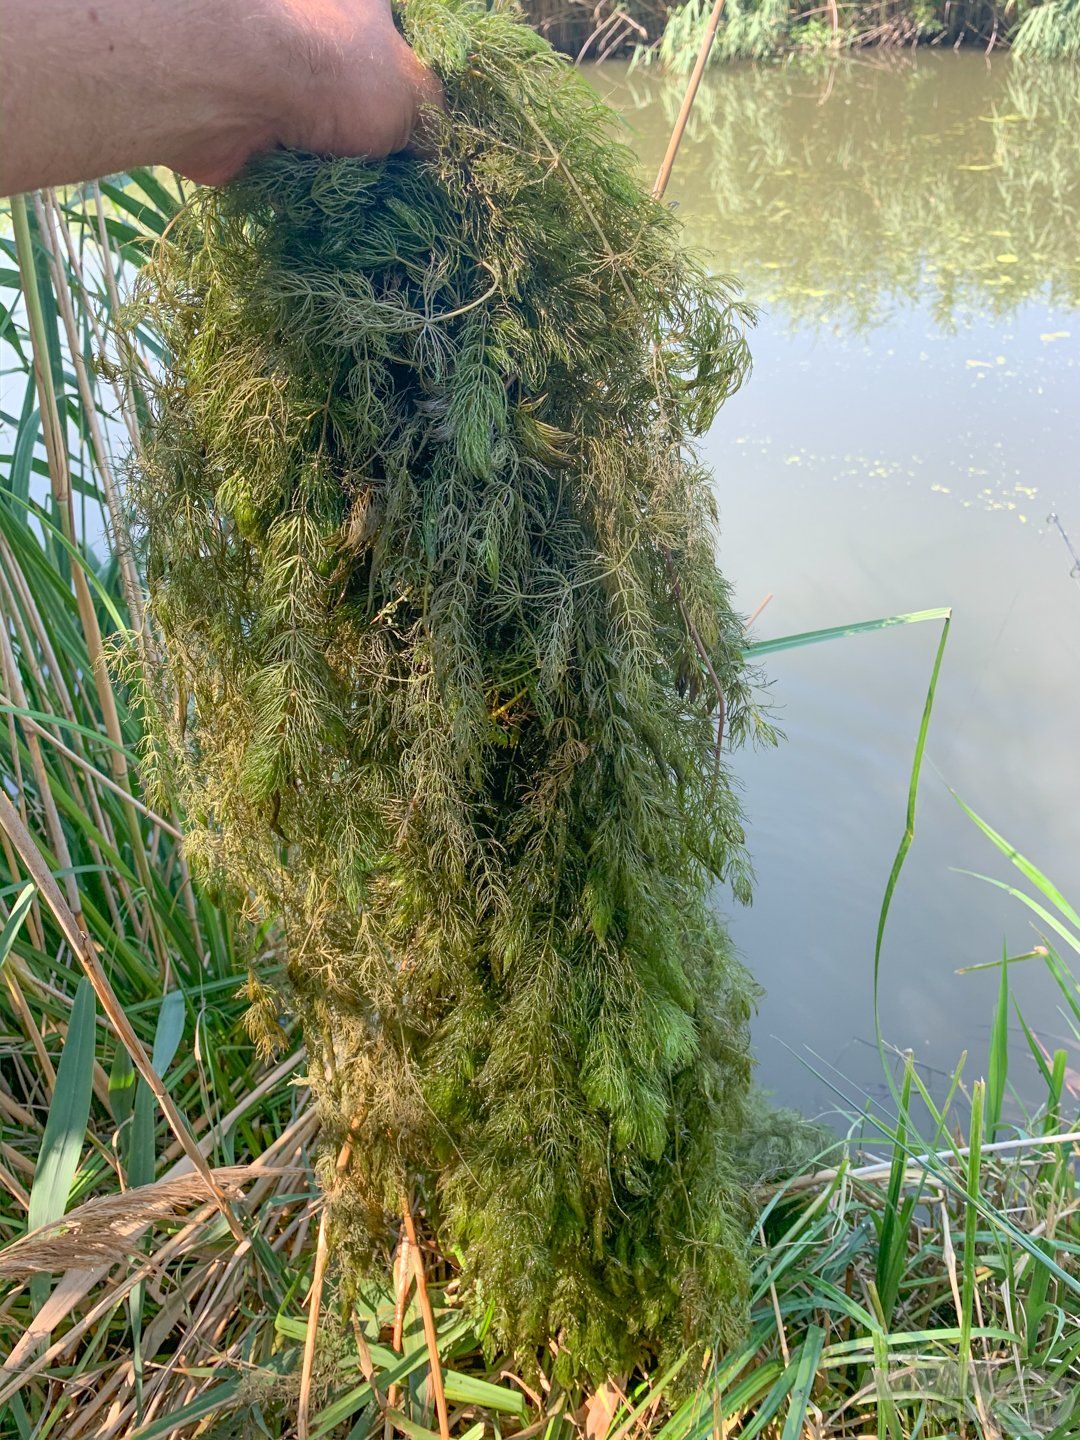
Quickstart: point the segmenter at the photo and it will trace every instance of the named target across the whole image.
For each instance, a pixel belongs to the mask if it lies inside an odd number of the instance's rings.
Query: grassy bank
[[[293,1436],[306,1343],[314,1342],[309,1437],[433,1436],[433,1368],[439,1366],[455,1435],[662,1437],[1028,1435],[1074,1434],[1079,1302],[1076,1149],[1080,997],[1066,957],[1080,948],[1080,916],[1052,882],[984,827],[988,858],[1012,865],[1018,917],[1002,973],[989,1053],[960,1062],[945,1090],[926,1091],[920,1073],[885,1047],[892,1103],[875,1107],[831,1075],[851,1141],[807,1155],[801,1176],[775,1176],[767,1135],[752,1160],[760,1179],[747,1339],[699,1369],[616,1377],[592,1402],[553,1383],[550,1351],[526,1372],[512,1372],[456,1308],[454,1264],[428,1247],[403,1248],[397,1290],[346,1292],[320,1239],[321,1195],[311,1163],[316,1129],[294,1017],[283,1016],[281,1057],[263,1059],[243,1028],[247,975],[272,980],[283,959],[279,927],[250,928],[188,880],[179,843],[185,817],[150,811],[140,782],[139,651],[148,644],[123,492],[123,458],[145,416],[141,393],[110,385],[124,345],[148,368],[160,359],[157,337],[118,324],[123,261],[134,267],[174,214],[176,196],[145,173],[127,185],[34,204],[15,233],[0,223],[5,381],[0,452],[0,765],[5,779],[0,846],[0,1336],[0,1435],[29,1437]],[[1047,966],[1059,988],[1067,1046],[1051,1050],[1023,1022],[1024,975]],[[228,1215],[193,1177],[193,1153],[211,1167]],[[330,1260],[318,1323],[308,1329],[312,1278]],[[810,638],[888,645],[883,634]],[[900,859],[911,841],[918,765]],[[111,679],[100,656],[122,650]],[[781,1120],[776,1123],[776,1152],[788,1152]],[[153,1094],[160,1076],[170,1114]]]
[[[800,53],[825,55],[851,49],[976,45],[988,50],[1010,48],[1020,57],[1077,59],[1080,55],[1080,4],[1075,0],[1042,0],[1032,5],[1008,0],[973,0],[958,4],[948,0],[724,0],[711,63]],[[597,59],[634,52],[639,60],[685,74],[692,67],[714,0],[693,0],[670,6],[651,0],[525,0],[530,20],[562,50],[581,58]]]

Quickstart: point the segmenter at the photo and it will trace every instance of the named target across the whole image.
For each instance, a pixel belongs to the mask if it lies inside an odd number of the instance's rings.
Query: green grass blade
[[[57,1071],[55,1086],[30,1194],[27,1224],[28,1232],[60,1219],[65,1212],[84,1143],[90,1112],[96,1032],[96,1000],[89,979],[84,977],[76,990],[64,1046]],[[49,1291],[49,1277],[42,1274],[32,1277],[31,1292],[36,1310],[40,1307]]]
[[[895,1100],[899,1098],[887,1061],[879,1008],[880,968],[884,936],[893,896],[909,850],[914,838],[917,799],[921,770],[938,681],[951,624],[951,611],[939,612],[922,612],[925,617],[943,618],[942,629],[934,660],[921,720],[910,774],[905,828],[887,882],[879,914],[873,960],[873,1009],[876,1040],[886,1079]]]
[[[817,1372],[817,1368],[825,1338],[824,1329],[812,1323],[807,1329],[806,1336],[800,1349],[797,1368],[790,1395],[789,1408],[780,1440],[800,1440],[812,1389]]]
[[[1008,1070],[1008,1029],[1009,991],[1007,953],[1003,950],[999,991],[992,1024],[988,1065],[986,1116],[986,1130],[988,1138],[992,1141],[1001,1121]]]
[[[909,1117],[914,1065],[909,1055],[906,1062],[900,1097],[897,1133],[899,1142],[894,1145],[889,1179],[878,1237],[878,1250],[875,1277],[883,1325],[889,1327],[896,1301],[907,1255],[908,1230],[916,1197],[902,1198],[907,1162],[906,1152],[910,1133]]]
[[[780,1374],[764,1398],[752,1421],[740,1433],[740,1440],[752,1440],[763,1431],[779,1411],[785,1398],[790,1394],[795,1383],[800,1356],[795,1358]],[[729,1404],[734,1404],[737,1394],[741,1403],[746,1403],[747,1397],[739,1395],[740,1390],[748,1389],[753,1393],[761,1389],[769,1371],[747,1377],[743,1386],[737,1387],[726,1399]]]
[[[28,379],[10,467],[5,488],[7,492],[20,501],[27,501],[29,494],[30,476],[33,465],[35,450],[41,434],[40,413],[36,406],[36,392],[32,374]]]
[[[956,872],[979,880],[1003,891],[1018,900],[1034,913],[1080,955],[1080,939],[1069,930],[1054,914],[1032,897],[1016,887],[990,876],[965,869],[960,869]]]
[[[887,1338],[881,1332],[873,1335],[874,1377],[874,1387],[878,1410],[878,1434],[881,1440],[902,1440],[903,1429],[889,1382],[889,1347]]]
[[[66,1210],[70,1191],[85,1137],[91,1101],[95,1032],[96,1003],[90,980],[83,977],[76,991],[63,1050],[57,1071],[55,1091],[47,1120],[30,1196],[27,1229],[32,1230],[61,1218]]]
[[[980,1081],[973,1086],[971,1119],[969,1133],[969,1152],[966,1178],[967,1200],[965,1215],[959,1349],[961,1394],[965,1392],[971,1361],[971,1337],[977,1258],[977,1232],[979,1213],[980,1183],[983,1133],[984,1083]]]
[[[4,965],[36,895],[36,886],[29,882],[20,892],[12,906],[7,919],[0,934],[0,969]]]
[[[879,631],[896,627],[938,620],[949,621],[951,608],[937,608],[927,610],[799,633],[768,640],[753,642],[744,647],[744,654],[755,659],[771,654],[843,638],[858,634]]]
[[[1042,871],[1023,855],[997,832],[955,793],[951,792],[963,811],[995,846],[1059,911],[1070,925],[1080,931],[1080,915]]]
[[[1061,1100],[1067,1069],[1067,1053],[1059,1048],[1054,1051],[1048,1085],[1048,1101],[1043,1131],[1047,1136],[1058,1132],[1061,1122]],[[1062,1156],[1059,1163],[1064,1164],[1066,1160]]]

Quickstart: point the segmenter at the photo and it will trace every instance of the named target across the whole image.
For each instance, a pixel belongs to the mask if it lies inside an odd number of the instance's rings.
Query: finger
[[[445,110],[446,100],[444,88],[434,72],[422,65],[410,50],[409,55],[412,69],[411,82],[414,110],[406,147],[412,152],[421,155],[429,153],[432,137],[431,112]]]

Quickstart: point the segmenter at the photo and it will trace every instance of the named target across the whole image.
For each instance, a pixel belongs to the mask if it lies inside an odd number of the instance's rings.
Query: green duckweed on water
[[[746,308],[684,250],[676,218],[647,195],[588,85],[514,14],[466,0],[410,0],[402,25],[446,85],[448,114],[433,122],[429,153],[373,163],[278,153],[223,191],[202,191],[168,232],[141,299],[170,354],[139,479],[149,586],[166,654],[147,687],[147,775],[191,817],[190,855],[204,879],[254,918],[280,916],[281,979],[252,978],[252,1025],[268,1045],[284,1005],[302,1017],[329,1159],[351,1129],[354,1159],[333,1210],[334,1254],[353,1281],[391,1253],[405,1191],[461,1274],[464,1302],[490,1321],[489,1340],[523,1357],[556,1337],[563,1379],[598,1377],[737,1334],[746,1298],[748,1192],[735,1156],[749,1093],[748,1019],[756,994],[708,900],[717,881],[747,899],[750,877],[727,749],[769,728],[753,705],[739,621],[716,563],[713,487],[692,446],[747,371]]]

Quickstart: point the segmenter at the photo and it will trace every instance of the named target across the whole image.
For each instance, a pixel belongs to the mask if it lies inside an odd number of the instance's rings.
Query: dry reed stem
[[[72,859],[46,770],[38,736],[27,727],[24,731],[24,737],[44,815],[47,834],[59,869],[64,873],[67,902],[81,926],[83,919]],[[4,678],[4,689],[11,694],[15,706],[24,711],[31,709],[23,686],[21,674],[15,660],[7,625],[0,623],[0,665]],[[20,785],[19,796],[23,799],[23,791]]]
[[[410,1243],[403,1224],[401,1229],[394,1267],[395,1287],[395,1308],[391,1343],[393,1351],[400,1354],[403,1348],[404,1319],[410,1285]],[[388,1412],[384,1427],[384,1440],[389,1440],[394,1429],[389,1412],[400,1404],[401,1390],[399,1385],[391,1384],[387,1398]]]
[[[701,45],[673,131],[653,189],[653,197],[659,201],[664,196],[677,155],[712,47],[723,6],[725,0],[715,0]]]
[[[60,521],[60,530],[70,547],[77,544],[66,436],[49,365],[39,289],[33,263],[26,199],[18,197],[11,202],[18,262],[26,304],[34,373],[51,490]],[[74,562],[70,568],[75,598],[98,703],[107,734],[113,745],[108,756],[115,780],[130,793],[130,781],[123,751],[123,739],[115,697],[107,672],[102,635],[89,585],[81,565]],[[146,892],[151,939],[164,977],[167,970],[167,957],[148,901],[153,889],[143,842],[135,810],[126,804],[124,808],[137,872]],[[40,199],[35,199],[35,213],[42,238],[47,232],[47,222]]]
[[[115,793],[166,834],[179,841],[184,840],[182,831],[135,797],[107,775],[69,747],[44,726],[28,716],[20,717],[25,726],[32,730],[72,763],[78,766],[95,782]],[[0,703],[11,703],[4,694],[0,691]]]
[[[19,1182],[13,1174],[0,1162],[0,1184],[6,1189],[23,1211],[29,1211],[29,1193]]]
[[[94,306],[90,302],[80,261],[69,226],[52,192],[44,192],[57,276],[57,285],[84,410],[91,427],[93,443],[115,538],[114,551],[118,559],[129,617],[146,660],[153,663],[157,651],[146,613],[144,596],[135,561],[130,529],[124,511],[123,496],[109,466],[106,446],[103,441],[74,324],[70,293],[65,283],[56,240],[57,231],[62,236],[72,277],[77,285],[83,312],[89,318],[99,350],[105,352],[105,341]],[[95,185],[98,203],[99,239],[110,302],[115,314],[120,301],[112,269],[112,252],[102,210],[100,191]],[[181,892],[195,934],[199,933],[197,908],[185,854],[179,856],[182,883]],[[134,406],[129,395],[121,392],[118,396],[132,446],[137,449],[140,438]],[[114,782],[107,782],[122,795],[126,792]],[[163,826],[179,839],[178,828]],[[123,331],[125,345],[132,349],[127,332]],[[145,809],[132,796],[131,803],[138,809]]]
[[[78,287],[84,314],[92,313],[72,237],[52,191],[43,191],[42,196],[46,232],[42,236],[54,276],[54,288],[72,362],[97,468],[101,477],[114,538],[113,549],[118,561],[124,594],[132,623],[140,632],[143,627],[141,591],[135,566],[130,536],[123,512],[120,493],[113,474],[79,338],[68,276],[64,272],[59,240],[63,234],[71,275]]]
[[[785,1368],[790,1365],[790,1352],[775,1280],[770,1277],[769,1290],[782,1355]],[[759,1225],[758,1231],[763,1247],[767,1248],[767,1242],[763,1225]]]
[[[114,331],[124,372],[129,377],[127,385],[119,387],[121,410],[132,446],[138,451],[141,441],[141,434],[133,391],[139,360],[128,331],[123,325],[117,325]],[[95,181],[92,187],[97,224],[97,236],[102,256],[102,266],[110,308],[113,314],[119,316],[121,305],[114,266],[113,244],[107,228],[104,203],[99,183]]]
[[[20,644],[20,675],[13,689],[23,694],[22,669],[41,694],[54,694],[61,715],[74,725],[76,721],[75,710],[44,622],[20,564],[12,552],[6,537],[0,536],[0,598]],[[92,785],[80,790],[65,754],[60,767],[66,778],[66,790],[73,796],[78,796],[87,805],[96,827],[114,849],[118,849],[109,816],[102,810],[97,792]],[[112,883],[104,887],[105,900],[112,922],[118,933],[124,932],[125,924],[120,907],[121,899],[129,914],[136,914],[138,907],[124,875],[113,872]],[[18,718],[22,727],[59,744],[59,737],[22,714]],[[104,872],[106,868],[97,839],[88,837],[89,847],[96,863]],[[22,774],[14,749],[14,779],[21,796]],[[102,1090],[97,1072],[101,1068],[95,1063],[95,1092],[104,1100],[108,1089]],[[16,730],[16,717],[9,714],[9,727],[14,747]],[[82,739],[76,728],[72,744],[81,748]],[[35,923],[40,928],[35,897]],[[25,807],[20,803],[20,811],[26,819]]]
[[[407,1238],[412,1250],[417,1293],[430,1360],[430,1370],[441,1440],[449,1440],[449,1422],[441,1362],[438,1350],[437,1335],[430,1298],[427,1287],[423,1257],[418,1241],[413,1216],[407,1195],[402,1194],[402,1214]]]
[[[35,1354],[39,1342],[54,1329],[48,1301],[0,1369],[0,1406],[38,1373],[54,1364],[67,1350],[78,1344],[93,1326],[106,1315],[112,1312],[133,1289],[186,1250],[206,1217],[214,1212],[209,1203],[203,1210],[171,1238],[155,1255],[133,1270],[96,1302],[84,1317],[48,1348]],[[71,1272],[77,1277],[86,1272]]]
[[[0,1403],[40,1370],[36,1348],[108,1272],[109,1266],[100,1266],[93,1270],[74,1270],[65,1275],[0,1369],[0,1377],[13,1377],[0,1391]],[[97,1320],[115,1309],[134,1286],[160,1272],[191,1247],[200,1225],[217,1213],[207,1204],[196,1218],[149,1257],[140,1268],[117,1283],[95,1303],[94,1308],[40,1358],[42,1365],[49,1364],[80,1341]],[[248,1169],[253,1177],[247,1200],[257,1209],[266,1185],[287,1184],[296,1166],[271,1166],[272,1159],[290,1158],[289,1146],[303,1145],[315,1120],[314,1111],[301,1114]],[[175,1305],[151,1322],[151,1329],[169,1329],[180,1315],[187,1315],[204,1282],[197,1271],[186,1275]],[[156,1386],[162,1397],[171,1367],[165,1367],[156,1373]],[[250,1248],[244,1244],[231,1259],[237,1265]],[[94,1440],[103,1440],[98,1426],[91,1429]],[[151,1331],[147,1331],[147,1349],[153,1349]],[[78,1424],[81,1431],[84,1412],[81,1407]],[[120,1414],[121,1420],[131,1407],[124,1407]],[[204,1267],[202,1274],[208,1274],[210,1267]]]
[[[768,1195],[780,1192],[791,1193],[828,1186],[842,1176],[849,1180],[875,1181],[889,1178],[892,1170],[892,1161],[883,1161],[856,1168],[844,1166],[821,1170],[763,1187],[761,1194]],[[1046,1136],[1029,1136],[980,1146],[980,1155],[1010,1153],[1049,1146],[1080,1145],[1080,1130]],[[912,1158],[905,1167],[905,1179],[923,1179],[930,1163],[949,1165],[958,1163],[970,1155],[970,1146],[963,1146],[947,1152],[928,1152]]]
[[[34,1049],[47,1093],[52,1096],[55,1088],[56,1074],[39,1028],[34,1019],[18,981],[15,967],[11,963],[12,957],[9,952],[8,960],[4,967],[4,978],[21,1021]]]
[[[40,1340],[55,1330],[109,1272],[110,1265],[100,1265],[90,1269],[77,1269],[67,1271],[50,1295],[42,1310],[17,1343],[4,1365],[2,1373],[24,1372],[26,1381],[33,1377],[34,1371],[24,1371]],[[313,1112],[307,1112],[293,1122],[252,1166],[257,1171],[266,1165],[275,1153],[286,1148],[283,1142],[298,1138],[301,1145],[304,1130],[312,1128],[317,1122]],[[190,1161],[185,1158],[176,1163],[163,1179],[169,1180],[191,1172]],[[261,1196],[261,1184],[256,1180],[249,1195],[249,1201],[255,1208]],[[239,1103],[226,1121],[243,1113],[251,1096]],[[160,1251],[156,1258],[162,1265],[166,1264],[164,1253]],[[201,1143],[209,1151],[212,1142],[205,1138]]]
[[[332,1185],[325,1197],[319,1224],[314,1269],[309,1301],[308,1318],[301,1372],[297,1417],[297,1440],[309,1440],[309,1422],[310,1400],[319,1316],[329,1254],[328,1237],[329,1215],[332,1198],[349,1164],[354,1143],[351,1131],[340,1150],[336,1161]]]

